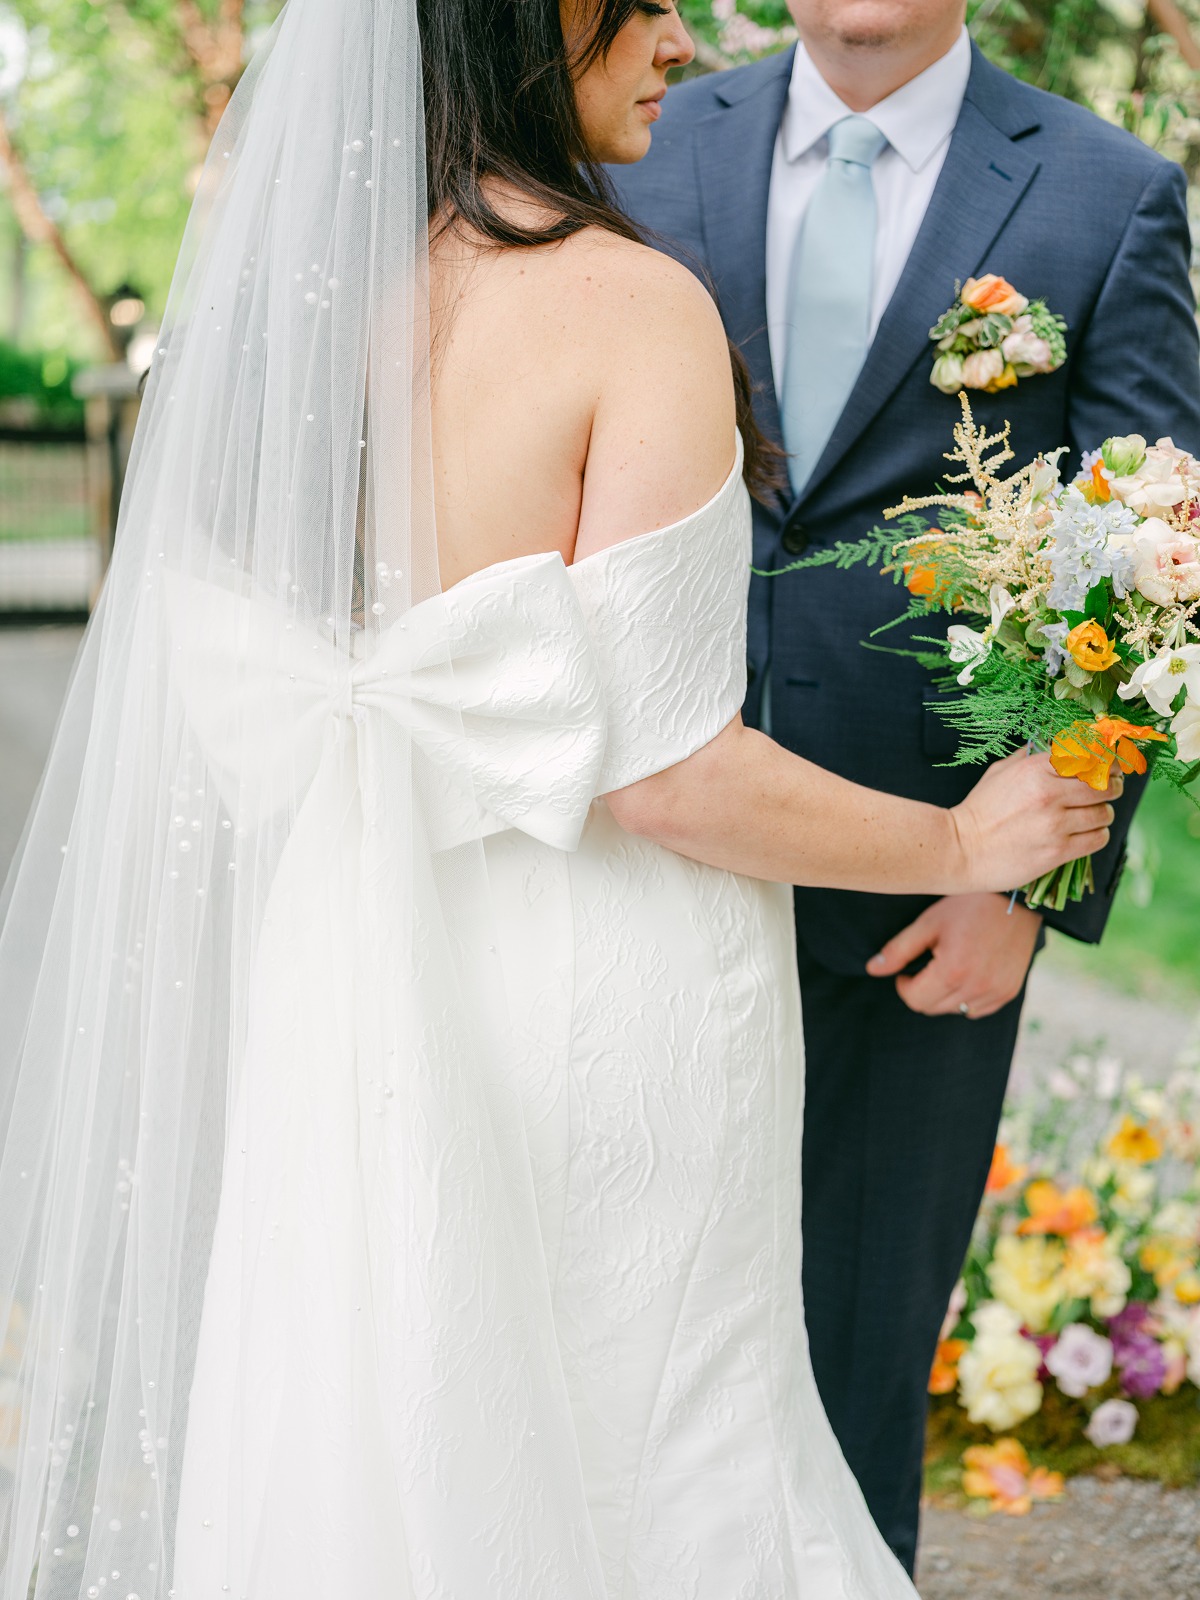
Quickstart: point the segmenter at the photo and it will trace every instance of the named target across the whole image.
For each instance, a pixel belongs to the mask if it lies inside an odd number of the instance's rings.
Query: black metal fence
[[[28,541],[86,539],[92,535],[93,523],[90,505],[85,434],[0,428],[0,541]]]

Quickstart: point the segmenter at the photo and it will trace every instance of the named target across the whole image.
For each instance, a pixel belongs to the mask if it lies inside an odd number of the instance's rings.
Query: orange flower
[[[1086,620],[1070,631],[1066,638],[1066,647],[1077,665],[1085,670],[1096,673],[1106,671],[1117,659],[1116,647],[1108,638],[1102,625],[1094,620]]]
[[[946,1339],[939,1341],[928,1384],[928,1392],[932,1395],[944,1395],[952,1392],[956,1386],[958,1378],[958,1363],[968,1344],[966,1340]]]
[[[937,600],[943,596],[949,586],[947,580],[939,575],[937,561],[939,554],[954,548],[944,541],[929,539],[919,541],[909,546],[908,553],[910,557],[903,565],[904,581],[910,593],[919,598]],[[931,532],[937,534],[942,530],[934,528]]]
[[[1099,717],[1096,722],[1096,729],[1104,743],[1115,752],[1117,760],[1124,772],[1141,774],[1147,771],[1146,758],[1133,741],[1152,740],[1166,742],[1168,734],[1147,726],[1138,726],[1119,718]]]
[[[991,1166],[986,1183],[986,1193],[998,1193],[1020,1182],[1028,1171],[1027,1166],[1014,1163],[1011,1159],[1007,1147],[999,1142],[995,1147]]]
[[[1144,773],[1147,769],[1146,759],[1133,740],[1166,741],[1167,735],[1153,728],[1135,725],[1119,718],[1100,717],[1091,725],[1077,723],[1070,729],[1056,736],[1052,743],[1050,757],[1053,768],[1061,776],[1078,778],[1097,791],[1107,788],[1114,757],[1125,773]]]
[[[1028,304],[1027,298],[1017,292],[1007,280],[996,274],[989,273],[978,279],[970,278],[963,285],[960,296],[962,303],[980,314],[994,312],[1015,317],[1025,310]]]
[[[1051,745],[1050,760],[1055,772],[1064,777],[1075,777],[1099,792],[1108,788],[1114,753],[1095,737],[1095,729],[1078,722],[1073,728],[1057,735]]]
[[[1089,1190],[1080,1185],[1063,1192],[1050,1180],[1038,1180],[1028,1186],[1024,1197],[1030,1214],[1019,1222],[1018,1233],[1024,1235],[1039,1234],[1068,1236],[1089,1227],[1099,1219],[1098,1204]]]
[[[1063,1474],[1040,1468],[1031,1470],[1028,1456],[1019,1442],[1009,1436],[989,1446],[973,1446],[964,1452],[963,1490],[970,1496],[990,1502],[989,1509],[1011,1515],[1025,1515],[1030,1509],[1034,1499],[1052,1499],[1061,1496],[1064,1486]]]
[[[1162,1154],[1162,1145],[1149,1128],[1135,1122],[1131,1116],[1126,1115],[1117,1131],[1110,1137],[1105,1148],[1107,1153],[1113,1160],[1144,1164],[1157,1160]]]
[[[1102,459],[1098,459],[1092,466],[1091,473],[1090,497],[1093,503],[1105,503],[1111,501],[1111,492],[1108,479],[1104,474],[1104,464]]]

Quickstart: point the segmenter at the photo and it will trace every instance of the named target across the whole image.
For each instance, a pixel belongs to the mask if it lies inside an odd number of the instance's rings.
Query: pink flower
[[[1177,533],[1162,518],[1151,516],[1137,528],[1135,586],[1147,598],[1160,605],[1167,606],[1200,598],[1200,542],[1190,535]]]
[[[1027,314],[1017,318],[1011,331],[1001,345],[1002,357],[1015,368],[1020,378],[1036,373],[1047,373],[1055,369],[1053,357],[1049,343],[1033,331],[1032,322]]]
[[[1056,1378],[1060,1391],[1074,1398],[1082,1398],[1089,1389],[1103,1385],[1111,1375],[1113,1364],[1113,1346],[1111,1341],[1085,1324],[1075,1323],[1064,1328],[1058,1340],[1044,1358],[1046,1369]]]
[[[1002,375],[1005,365],[1005,358],[998,349],[974,351],[963,360],[962,379],[964,385],[969,388],[984,389]]]
[[[1100,1448],[1127,1443],[1133,1438],[1139,1417],[1136,1407],[1126,1400],[1111,1399],[1101,1403],[1093,1413],[1085,1430],[1085,1434],[1092,1444]]]

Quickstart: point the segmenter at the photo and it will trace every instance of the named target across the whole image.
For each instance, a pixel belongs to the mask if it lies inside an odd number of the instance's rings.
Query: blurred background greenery
[[[0,428],[80,427],[82,411],[71,386],[81,366],[118,362],[151,349],[204,150],[245,62],[279,10],[279,0],[0,0]],[[1000,65],[1040,87],[1078,100],[1181,163],[1191,179],[1195,218],[1200,212],[1200,0],[969,0],[968,23],[981,48]],[[1157,783],[1143,804],[1126,877],[1102,953],[1056,943],[1052,958],[1136,989],[1195,1002],[1200,986],[1200,809]],[[793,37],[784,0],[682,0],[681,9],[699,48],[693,72],[717,70],[785,46]],[[0,540],[54,537],[53,521],[21,527],[4,515],[5,486],[0,473]]]

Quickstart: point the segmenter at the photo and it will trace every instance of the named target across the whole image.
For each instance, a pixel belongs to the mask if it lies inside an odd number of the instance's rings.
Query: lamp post
[[[89,369],[78,374],[73,385],[75,394],[84,401],[93,523],[101,551],[101,569],[106,568],[111,554],[120,498],[140,402],[140,380],[126,359]],[[145,314],[145,302],[137,290],[124,282],[105,299],[115,345],[125,357]]]

